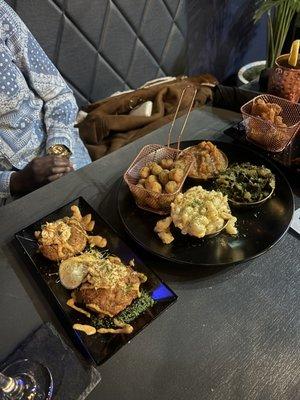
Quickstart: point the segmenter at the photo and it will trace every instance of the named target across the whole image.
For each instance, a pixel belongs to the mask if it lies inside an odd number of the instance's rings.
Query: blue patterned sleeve
[[[47,140],[46,147],[48,148],[55,144],[63,144],[73,151],[73,145],[74,125],[78,109],[73,93],[55,67],[26,26],[14,11],[7,5],[1,1],[1,7],[6,7],[7,11],[8,17],[12,24],[12,28],[7,39],[7,44],[15,58],[15,63],[23,74],[30,88],[33,89],[44,102],[44,120],[47,132]]]
[[[10,180],[11,174],[15,173],[11,171],[0,171],[0,199],[3,198],[8,198],[10,195]]]

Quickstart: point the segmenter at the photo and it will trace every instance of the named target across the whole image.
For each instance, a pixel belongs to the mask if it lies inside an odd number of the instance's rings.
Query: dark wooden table
[[[178,302],[142,332],[101,367],[102,382],[89,396],[89,400],[154,400],[205,400],[291,400],[300,398],[299,385],[299,297],[298,293],[300,258],[299,237],[289,231],[281,241],[264,255],[252,261],[232,267],[203,269],[175,266],[148,255],[134,245],[124,233],[115,206],[116,182],[142,146],[147,143],[165,143],[168,127],[164,127],[151,134],[88,166],[30,194],[0,209],[0,312],[1,318],[0,341],[0,360],[6,357],[24,338],[44,321],[51,321],[62,335],[66,334],[40,289],[26,269],[26,264],[17,252],[12,242],[13,234],[81,194],[108,220],[143,259],[147,265],[155,270],[175,291],[179,297]],[[237,114],[205,107],[192,113],[185,134],[186,139],[208,138],[229,140],[220,132],[241,117]],[[296,207],[300,207],[300,198],[295,194]]]

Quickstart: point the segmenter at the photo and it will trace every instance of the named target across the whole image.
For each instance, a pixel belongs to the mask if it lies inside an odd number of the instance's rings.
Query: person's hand
[[[15,195],[24,193],[29,192],[45,184],[53,181],[59,178],[69,172],[73,171],[73,167],[69,160],[66,158],[58,156],[46,156],[33,159],[23,170],[16,172],[11,175],[10,186],[11,195]]]

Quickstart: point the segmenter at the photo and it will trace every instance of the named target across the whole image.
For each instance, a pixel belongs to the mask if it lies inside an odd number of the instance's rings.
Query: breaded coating
[[[170,244],[174,239],[174,238],[170,230],[170,226],[172,222],[172,218],[170,216],[166,218],[157,222],[155,227],[154,230],[158,235],[164,244]]]
[[[91,232],[94,228],[95,222],[90,214],[82,216],[78,206],[72,204],[71,209],[73,215],[70,217],[66,217],[53,222],[47,222],[42,227],[41,231],[35,232],[35,236],[38,241],[40,251],[45,257],[53,261],[64,260],[82,252],[88,243],[93,246],[104,247],[106,246],[106,239],[99,236],[88,236],[86,232]]]
[[[43,227],[38,237],[39,249],[44,256],[52,261],[63,260],[68,258],[83,251],[87,244],[87,236],[85,231],[79,222],[75,219],[66,217],[66,218],[50,223],[46,223]]]
[[[148,278],[143,274],[135,271],[129,266],[124,265],[118,257],[114,256],[110,256],[107,258],[101,258],[99,255],[91,253],[86,255],[87,259],[85,263],[87,270],[86,278],[80,287],[71,294],[77,304],[82,304],[89,309],[103,316],[107,315],[111,317],[115,316],[131,304],[134,299],[140,296],[139,290],[141,283],[145,282]],[[83,262],[83,255],[67,261],[74,264]]]

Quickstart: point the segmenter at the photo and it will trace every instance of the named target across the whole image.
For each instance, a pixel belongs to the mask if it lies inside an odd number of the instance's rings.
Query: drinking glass
[[[47,367],[37,362],[25,359],[14,362],[5,367],[0,373],[0,400],[51,400],[53,392],[53,381],[51,373]]]
[[[300,99],[300,57],[296,67],[291,67],[288,63],[289,54],[285,54],[278,57],[275,62],[276,66],[271,73],[269,80],[268,89],[268,93],[273,94],[277,96],[282,97],[294,103],[298,103]]]

